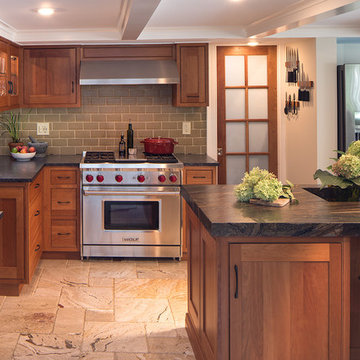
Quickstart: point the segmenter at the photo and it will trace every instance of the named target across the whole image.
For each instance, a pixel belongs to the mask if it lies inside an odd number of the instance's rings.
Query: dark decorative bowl
[[[47,155],[45,154],[48,146],[48,143],[46,142],[28,142],[28,146],[30,147],[34,147],[36,150],[36,157],[43,157]]]

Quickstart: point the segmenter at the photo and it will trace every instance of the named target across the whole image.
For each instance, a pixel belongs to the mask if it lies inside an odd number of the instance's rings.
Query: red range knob
[[[92,182],[94,178],[93,177],[92,175],[86,175],[86,181],[88,182]]]
[[[159,175],[158,178],[159,181],[163,183],[164,181],[165,183],[166,179],[165,175]]]
[[[117,182],[121,182],[123,179],[122,175],[117,175],[116,174],[115,179]]]
[[[170,181],[174,183],[175,182],[177,181],[177,176],[172,174],[172,176],[171,174],[169,178],[170,180]]]
[[[97,175],[96,179],[97,179],[98,182],[103,182],[104,180],[104,176],[102,175]]]
[[[139,175],[137,178],[138,182],[142,183],[143,182],[145,181],[145,176],[143,175]]]

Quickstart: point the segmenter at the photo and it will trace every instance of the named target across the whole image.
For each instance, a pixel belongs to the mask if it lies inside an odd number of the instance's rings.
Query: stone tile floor
[[[186,262],[159,260],[93,260],[89,261],[71,260],[41,260],[30,285],[25,285],[19,297],[0,297],[0,360],[29,360],[34,359],[59,360],[195,360],[185,329],[184,322],[187,304]]]

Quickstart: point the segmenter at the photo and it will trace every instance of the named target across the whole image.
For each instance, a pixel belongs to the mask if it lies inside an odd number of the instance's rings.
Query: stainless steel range
[[[82,257],[168,257],[179,258],[181,254],[181,211],[180,188],[182,181],[182,171],[183,165],[173,155],[147,156],[141,152],[140,156],[130,156],[126,158],[117,157],[113,152],[85,152],[80,165],[82,184]]]

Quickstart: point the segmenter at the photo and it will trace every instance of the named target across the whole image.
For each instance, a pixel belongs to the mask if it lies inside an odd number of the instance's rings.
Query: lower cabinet
[[[42,222],[43,218],[42,199],[42,173],[40,173],[32,183],[21,182],[17,183],[0,183],[0,209],[5,213],[0,221],[0,295],[19,295],[21,289],[24,283],[29,283],[33,275],[35,269],[41,256],[43,244],[43,233]]]
[[[314,238],[287,238],[283,239],[261,238],[213,238],[202,225],[191,209],[187,207],[186,215],[188,246],[188,312],[186,318],[186,326],[197,360],[303,360],[307,359],[328,360],[349,360],[349,285],[349,264],[346,259],[349,254],[348,238],[338,241]]]
[[[217,166],[185,166],[183,172],[183,185],[212,185],[217,184]],[[184,200],[182,202],[183,217],[182,215],[183,221],[183,231],[182,252],[182,256],[185,260],[187,258],[188,248],[187,233],[186,226],[186,204]]]
[[[45,257],[79,257],[80,242],[79,209],[80,200],[79,187],[79,169],[75,167],[56,166],[49,166],[45,168],[45,180],[46,188],[44,196],[46,213],[44,226],[45,244]]]

